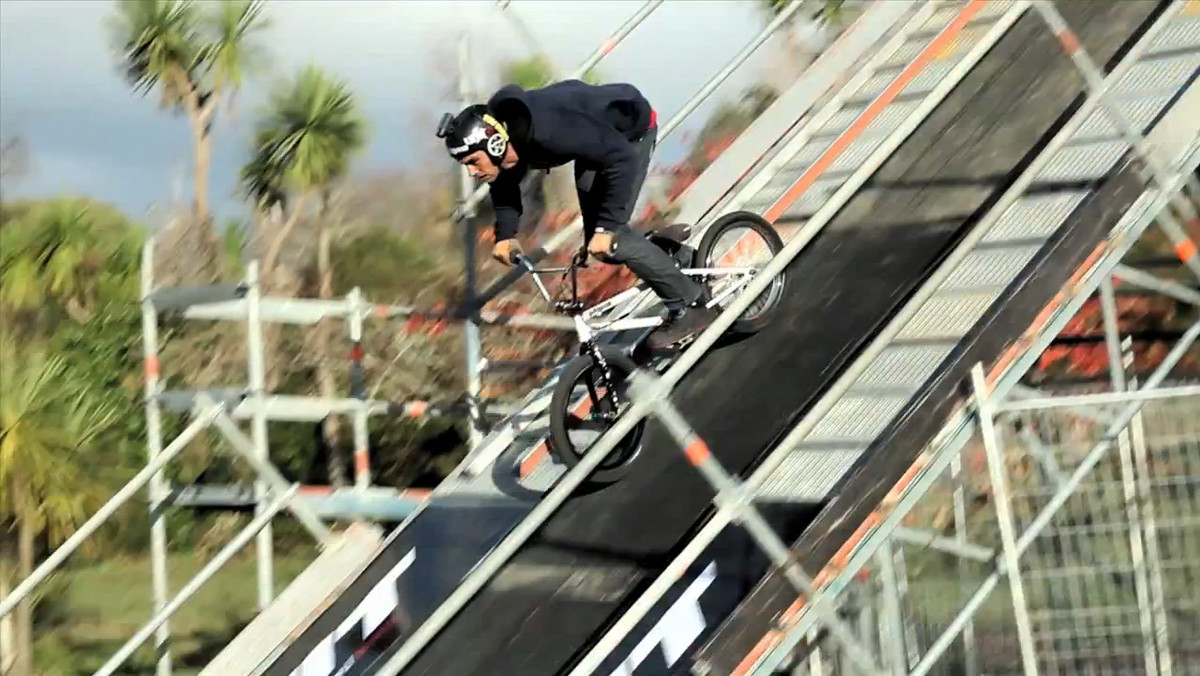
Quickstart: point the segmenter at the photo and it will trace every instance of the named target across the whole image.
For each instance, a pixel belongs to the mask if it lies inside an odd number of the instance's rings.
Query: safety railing
[[[323,548],[331,545],[334,535],[296,496],[300,485],[287,482],[277,469],[263,457],[255,442],[242,433],[228,413],[227,405],[200,394],[190,424],[169,444],[156,452],[150,463],[113,496],[52,553],[0,603],[0,617],[7,615],[60,566],[124,504],[146,485],[151,484],[152,502],[162,497],[153,487],[160,482],[163,468],[206,428],[215,427],[232,446],[235,452],[252,466],[261,483],[260,508],[256,517],[216,554],[210,562],[172,599],[167,600],[165,579],[160,581],[162,593],[156,600],[156,614],[96,673],[110,675],[153,633],[157,632],[159,648],[164,647],[167,621],[217,570],[227,562],[253,537],[258,536],[276,514],[287,508]],[[165,650],[159,660],[170,660]]]
[[[1053,315],[1054,320],[1020,343],[1022,354],[1000,376],[993,373],[989,380],[997,382],[986,394],[994,399],[1003,396],[1043,350],[1110,269],[1121,271],[1142,282],[1146,287],[1169,293],[1180,299],[1195,298],[1187,289],[1117,265],[1120,257],[1136,240],[1141,231],[1156,219],[1159,227],[1171,240],[1180,258],[1189,268],[1196,270],[1195,244],[1186,238],[1177,218],[1166,208],[1171,205],[1186,219],[1195,219],[1196,207],[1179,193],[1184,187],[1195,183],[1196,157],[1172,164],[1152,155],[1162,151],[1152,149],[1109,96],[1110,87],[1126,73],[1129,67],[1117,69],[1106,77],[1083,49],[1052,3],[1036,1],[1033,5],[1044,23],[1055,33],[1084,77],[1088,97],[1082,108],[1010,190],[997,203],[972,234],[976,240],[1018,198],[1038,169],[1071,135],[1093,110],[1103,109],[1143,164],[1139,165],[1152,188],[1152,197],[1141,202],[1128,214],[1124,225],[1112,233],[1104,254],[1082,278],[1072,281],[1070,300]],[[862,570],[881,542],[892,536],[908,508],[892,507],[884,523],[868,528],[870,545],[859,543],[860,534],[855,534],[853,551],[839,553],[839,557],[851,556],[851,563],[839,569],[821,572],[832,577],[824,592],[833,597],[847,589],[853,576]],[[915,500],[927,486],[926,479],[940,474],[967,439],[965,414],[961,414],[940,434],[936,454],[927,455],[911,472],[921,472],[902,500]],[[764,674],[778,667],[821,618],[802,614],[799,622],[792,624],[784,642],[769,641],[770,656],[756,663],[755,668]],[[1002,556],[1008,561],[1023,552],[1051,512],[1042,512],[1019,541],[1011,531],[1002,538],[1008,542]],[[1191,388],[1181,388],[1156,394],[1122,394],[1080,400],[1092,405],[1149,398],[1155,396],[1188,396],[1195,393]],[[902,327],[911,309],[920,306],[923,295],[911,300],[889,327]],[[967,240],[961,248],[944,263],[938,273],[948,274],[969,248]],[[1031,640],[1028,625],[1019,628],[1025,662],[1029,666]],[[793,433],[772,454],[785,455],[805,435]],[[938,656],[931,651],[916,673],[924,673]],[[982,598],[973,600],[960,618],[961,623],[982,602]],[[834,388],[857,378],[852,369]],[[887,342],[886,330],[867,351]],[[1181,341],[1184,350],[1195,336],[1189,331]],[[938,288],[936,272],[934,277],[922,290]],[[1091,468],[1085,461],[1075,475],[1082,476]],[[1014,601],[1019,618],[1024,604],[1018,598]],[[1009,407],[979,413],[985,418]],[[1000,515],[1001,530],[1007,530],[1005,515]],[[944,641],[935,645],[938,655],[946,646]],[[869,354],[865,353],[856,364],[869,362]],[[1153,36],[1152,32],[1141,38],[1143,46]],[[1167,25],[1169,15],[1158,23],[1159,28]],[[1151,379],[1146,386],[1152,387],[1160,381]],[[1179,354],[1167,358],[1178,359]]]
[[[625,435],[650,412],[651,403],[641,399],[633,403],[589,449],[576,465],[563,474],[530,512],[474,569],[431,615],[422,622],[381,669],[380,675],[396,676],[507,562],[538,528],[547,521]],[[755,277],[708,327],[684,350],[661,376],[662,397],[666,397],[682,378],[717,341],[738,316],[742,314],[861,186],[874,171],[941,100],[958,80],[948,78],[935,88],[845,181],[826,203]],[[963,13],[932,39],[926,50],[895,78],[895,82],[881,93],[862,115],[859,126],[869,125],[928,62],[936,52],[946,47],[985,3],[975,0],[965,4]],[[1010,21],[997,24],[961,63],[959,69],[965,73],[1010,25]],[[845,150],[847,143],[835,141],[813,165],[826,166]],[[1028,4],[1017,2],[1010,11],[1018,15]],[[706,528],[699,537],[714,536],[719,529]],[[846,139],[852,139],[858,131],[850,129],[842,135]]]
[[[484,416],[479,395],[481,373],[491,366],[507,366],[481,357],[479,325],[492,324],[543,330],[571,330],[569,318],[487,310],[483,307],[510,286],[521,272],[501,278],[480,293],[475,289],[474,238],[466,227],[467,299],[460,307],[440,311],[424,310],[412,306],[372,304],[355,288],[346,298],[325,300],[263,297],[255,263],[250,263],[245,281],[201,287],[157,289],[153,283],[154,241],[143,249],[143,334],[148,464],[0,603],[0,616],[6,615],[140,489],[148,486],[151,517],[151,579],[155,614],[97,673],[112,673],[153,634],[158,654],[156,669],[159,676],[171,674],[168,618],[251,539],[256,539],[259,607],[264,608],[273,600],[272,520],[282,509],[289,509],[324,547],[333,537],[313,509],[311,487],[288,484],[268,460],[268,421],[317,422],[330,415],[351,415],[354,440],[354,494],[363,499],[372,488],[366,424],[371,415],[465,414],[471,422],[473,445],[480,440]],[[162,469],[209,424],[215,426],[257,473],[249,499],[255,506],[255,518],[173,597],[169,599],[166,566],[166,532],[161,510],[167,503],[184,504],[186,495],[199,502],[223,503],[235,492],[216,488],[207,495],[204,486],[191,486],[185,491],[168,487]],[[366,319],[388,320],[403,318],[436,326],[449,321],[464,321],[469,382],[464,401],[443,403],[368,401],[362,379],[362,336]],[[328,318],[346,320],[351,344],[351,397],[344,399],[281,396],[266,393],[263,323],[314,325]],[[199,391],[164,391],[160,379],[158,320],[162,312],[178,312],[188,319],[246,321],[249,379],[245,388]],[[664,139],[807,2],[798,0],[791,2],[663,125],[658,138]],[[585,75],[662,4],[662,0],[651,0],[643,5],[568,77]],[[414,519],[427,494],[372,492],[374,507],[388,511],[390,501],[402,504],[394,511]],[[170,444],[163,444],[162,417],[165,410],[190,411],[194,420]],[[487,193],[484,185],[459,203],[451,219],[462,224]],[[532,253],[538,259],[556,250],[580,227],[578,219]],[[327,516],[345,518],[366,502],[359,500],[325,503]],[[247,418],[251,420],[250,437],[244,435],[233,421]]]
[[[876,150],[872,155],[832,197],[738,297],[679,357],[657,381],[652,397],[638,397],[607,432],[595,441],[577,465],[565,473],[526,518],[514,528],[506,538],[485,557],[433,614],[422,623],[387,662],[380,673],[393,676],[401,671],[505,564],[537,529],[541,527],[626,434],[647,415],[662,415],[664,404],[681,378],[715,342],[718,338],[767,286],[775,275],[783,270],[816,233],[848,199],[938,100],[932,97],[925,101],[924,109],[913,112],[906,124]],[[725,490],[723,504],[651,589],[664,593],[677,576],[737,514],[741,519],[753,521],[755,517],[745,509],[758,487],[778,466],[790,448],[808,430],[797,429],[767,457],[749,480],[743,484],[722,483],[709,463],[704,471],[709,480]],[[1106,105],[1104,77],[1063,21],[1052,2],[1015,2],[1013,12],[1021,13],[1031,6],[1063,43],[1076,65],[1084,74],[1091,105]],[[1158,186],[1168,194],[1174,194],[1186,179],[1151,158],[1145,161]],[[836,620],[824,606],[813,613],[814,622],[825,622],[845,644],[848,637],[836,628]],[[1126,136],[1145,158],[1150,156],[1139,134],[1125,120],[1121,125]],[[836,398],[837,392],[822,399],[805,420],[817,420]],[[1194,245],[1189,249],[1187,239],[1174,238],[1179,249],[1188,253],[1187,259],[1194,259]],[[858,374],[846,373],[833,388],[845,390]],[[1164,231],[1179,235],[1178,224],[1167,218],[1163,226]],[[754,539],[770,551],[771,539],[757,532]],[[802,580],[794,575],[795,565],[788,565],[788,578],[802,588]],[[886,104],[886,93],[870,108],[876,115]],[[1014,556],[1014,538],[1006,537],[1009,542],[1004,556]],[[953,39],[953,24],[939,38]],[[1124,116],[1120,110],[1105,107],[1116,119]],[[631,628],[637,619],[631,616],[621,627]],[[648,610],[653,601],[647,598],[639,608]],[[606,638],[606,648],[615,645],[617,638]],[[939,272],[951,270],[953,263],[944,263]],[[985,52],[991,42],[983,41],[979,47]],[[826,163],[833,158],[824,157],[815,164]],[[923,289],[935,288],[937,283],[928,283]],[[1184,343],[1196,337],[1190,331]],[[869,359],[860,358],[855,364],[867,363]],[[920,304],[915,298],[906,308]],[[809,607],[817,608],[816,601],[810,601]],[[831,155],[837,156],[836,141]],[[1003,210],[997,205],[990,214]],[[1001,33],[1008,28],[1006,24],[998,29]],[[896,321],[891,326],[900,326],[904,322]],[[889,89],[892,97],[899,89]],[[884,343],[882,335],[875,345]],[[803,636],[800,631],[789,636]],[[1086,472],[1086,464],[1078,471]],[[697,456],[706,455],[697,449]]]

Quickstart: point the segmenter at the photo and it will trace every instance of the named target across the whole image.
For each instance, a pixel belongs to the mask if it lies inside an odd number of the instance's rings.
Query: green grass
[[[67,571],[50,585],[39,609],[39,621],[35,631],[35,656],[39,674],[59,676],[93,673],[152,617],[151,576],[149,558],[108,561]],[[256,614],[257,580],[252,546],[205,583],[170,620],[172,660],[175,674],[195,674]],[[168,559],[170,594],[175,594],[206,562],[205,558],[177,553]],[[275,556],[275,587],[278,594],[316,555]],[[153,636],[129,659],[120,674],[153,674]]]

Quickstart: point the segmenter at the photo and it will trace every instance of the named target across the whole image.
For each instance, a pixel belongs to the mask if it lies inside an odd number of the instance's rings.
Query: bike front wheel
[[[550,424],[549,451],[569,469],[578,464],[592,444],[613,426],[617,417],[629,408],[628,381],[638,365],[622,352],[609,348],[599,348],[608,368],[612,382],[608,381],[600,364],[589,354],[578,355],[566,365],[560,375],[550,402]],[[639,453],[646,420],[642,418],[618,443],[583,484],[593,489],[618,481],[630,472]],[[614,392],[619,403],[614,403]]]
[[[737,211],[723,216],[707,229],[693,256],[694,267],[711,269],[730,268],[746,268],[761,271],[783,248],[784,244],[774,227],[758,215],[745,211]],[[783,299],[786,282],[786,272],[781,271],[730,327],[730,332],[744,334],[755,333],[765,327]],[[711,298],[718,298],[716,310],[726,307],[739,295],[741,290],[749,280],[749,276],[738,273],[707,276],[704,280]]]

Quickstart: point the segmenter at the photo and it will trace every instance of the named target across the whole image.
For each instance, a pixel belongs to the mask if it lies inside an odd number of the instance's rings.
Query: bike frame
[[[578,298],[577,270],[579,266],[574,258],[568,266],[536,268],[526,256],[517,256],[517,262],[529,271],[539,292],[554,311],[571,315],[575,324],[575,328],[580,344],[590,344],[598,333],[605,331],[617,332],[642,328],[655,328],[663,322],[662,317],[629,317],[622,315],[606,321],[597,318],[620,306],[642,290],[637,285],[589,308],[584,309]],[[735,293],[748,282],[757,269],[745,267],[725,268],[680,268],[685,275],[702,278],[729,275],[743,275],[742,279],[709,300],[706,307],[711,307]],[[570,273],[571,301],[555,302],[540,276],[552,273]],[[626,313],[633,311],[627,308]]]

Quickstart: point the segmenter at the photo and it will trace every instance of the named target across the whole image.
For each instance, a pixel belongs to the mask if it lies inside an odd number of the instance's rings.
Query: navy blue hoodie
[[[652,125],[653,113],[648,102],[636,88],[628,84],[591,85],[578,80],[566,80],[539,89],[525,90],[515,85],[507,85],[493,95],[486,105],[494,116],[505,124],[520,161],[515,167],[503,171],[489,188],[496,216],[495,233],[496,241],[516,237],[522,210],[520,183],[528,169],[547,169],[575,161],[577,169],[596,170],[595,188],[601,191],[596,226],[611,230],[629,222],[636,172],[635,141]]]

